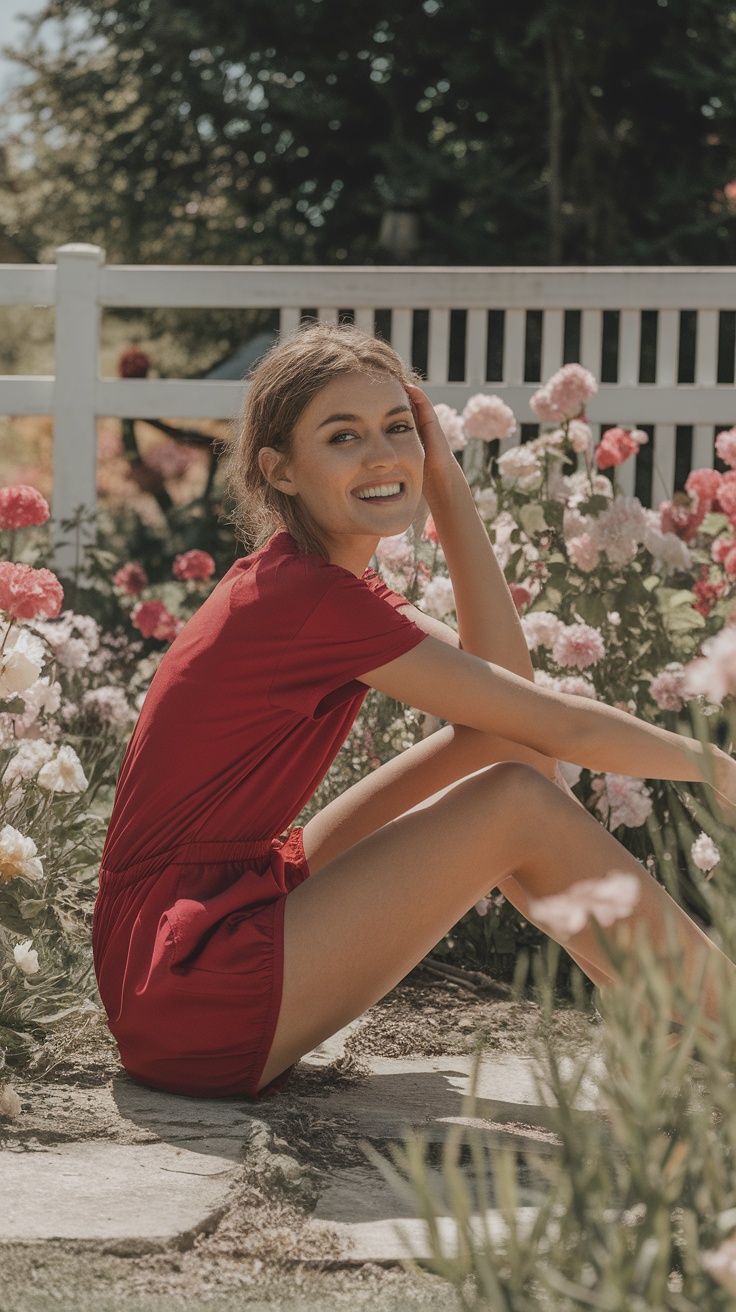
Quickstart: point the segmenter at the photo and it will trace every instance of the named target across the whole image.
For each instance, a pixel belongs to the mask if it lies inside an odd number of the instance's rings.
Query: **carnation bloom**
[[[577,623],[570,625],[563,625],[554,642],[552,649],[552,657],[559,666],[574,666],[584,668],[602,659],[605,654],[605,647],[600,631],[585,624]]]
[[[726,696],[736,694],[736,627],[728,624],[720,632],[704,641],[702,647],[702,656],[690,662],[685,668],[685,690],[692,695],[702,694],[712,704],[720,704]]]
[[[595,451],[594,458],[599,469],[620,465],[628,458],[636,453],[641,445],[649,440],[648,435],[640,430],[633,431],[619,427],[614,427],[605,431]]]
[[[523,446],[515,446],[501,455],[497,462],[498,471],[502,481],[502,486],[506,488],[515,486],[521,491],[535,491],[541,486],[543,479],[543,467],[535,451],[527,449],[528,443]]]
[[[43,878],[43,869],[41,861],[37,856],[37,848],[35,842],[29,837],[23,835],[9,824],[5,824],[0,830],[0,881],[9,881],[15,878],[38,879]]]
[[[559,423],[580,416],[587,402],[598,390],[596,381],[592,373],[576,362],[562,366],[531,398],[530,405],[532,410],[541,422]]]
[[[603,778],[597,778],[592,781],[591,788],[597,799],[595,807],[609,823],[611,832],[622,824],[632,829],[638,827],[644,823],[653,810],[651,795],[643,780],[628,776],[606,773]]]
[[[573,450],[578,454],[590,451],[592,444],[592,431],[589,425],[585,422],[581,420],[570,420],[568,427],[568,439]]]
[[[702,468],[692,471],[688,476],[685,483],[685,490],[692,495],[696,495],[699,505],[703,506],[707,514],[711,509],[722,480],[722,475],[718,470]]]
[[[145,638],[152,637],[172,641],[178,630],[177,625],[183,627],[183,623],[179,621],[169,612],[164,603],[157,599],[138,603],[131,612],[131,622],[141,633]]]
[[[590,573],[599,563],[600,558],[598,550],[590,534],[586,532],[569,539],[566,543],[568,554],[573,564],[586,573]]]
[[[172,566],[172,572],[177,579],[184,580],[192,580],[209,581],[216,568],[215,562],[210,554],[202,550],[193,549],[176,556]]]
[[[661,526],[664,532],[675,534],[688,544],[696,534],[707,512],[704,504],[687,492],[676,492],[671,500],[663,500],[658,507]]]
[[[521,584],[511,583],[508,586],[513,600],[518,613],[532,600],[532,593],[527,587]]]
[[[32,486],[21,484],[0,489],[0,529],[13,530],[44,524],[49,517],[50,509],[45,497]]]
[[[603,511],[592,523],[589,531],[598,549],[605,552],[610,563],[616,565],[630,564],[636,555],[639,543],[643,541],[648,522],[641,504],[636,497],[615,496],[609,507]]]
[[[474,489],[473,495],[480,515],[486,522],[491,522],[496,518],[498,511],[498,498],[493,488],[488,487],[478,490]]]
[[[695,865],[709,877],[715,866],[720,860],[720,852],[716,845],[709,835],[701,832],[699,836],[691,845],[691,856]]]
[[[551,648],[565,625],[551,612],[540,610],[528,612],[521,618],[521,625],[524,632],[528,648],[533,651],[539,646]]]
[[[722,461],[736,469],[736,427],[732,427],[731,429],[722,431],[716,436],[715,445],[716,452]]]
[[[39,969],[38,954],[36,950],[32,949],[32,939],[27,940],[14,946],[13,952],[16,965],[21,972],[26,975],[30,975],[36,973]]]
[[[685,678],[683,665],[679,662],[669,662],[661,673],[651,680],[649,687],[649,693],[660,709],[678,712],[682,710]]]
[[[732,525],[736,528],[736,470],[731,470],[722,476],[721,481],[717,490],[715,500],[719,508],[726,514]]]
[[[2,776],[2,781],[7,782],[19,779],[28,780],[32,778],[45,763],[53,757],[55,750],[54,746],[42,739],[23,740],[18,749],[7,765]]]
[[[529,910],[534,921],[558,939],[570,938],[584,928],[590,917],[594,917],[602,927],[609,927],[617,921],[630,916],[639,900],[641,891],[637,877],[627,872],[610,871],[604,878],[578,881],[570,886],[564,893],[538,899],[529,899]]]
[[[6,626],[0,625],[0,644],[5,637],[5,644],[0,659],[0,699],[23,693],[33,685],[38,678],[43,664],[44,653],[41,641],[26,629],[13,626],[9,634]]]
[[[483,393],[477,393],[470,397],[465,406],[461,416],[465,434],[469,437],[487,441],[497,439],[505,439],[513,435],[517,426],[513,411],[496,395],[487,395]]]
[[[25,564],[17,564],[7,561],[0,561],[0,609],[16,619],[31,619],[42,614],[52,618],[59,614],[63,597],[63,589],[57,577],[45,567],[37,569]]]
[[[129,562],[120,568],[113,577],[113,584],[127,596],[138,596],[148,585],[148,577],[143,566],[133,562]]]
[[[426,586],[422,600],[422,607],[430,614],[441,619],[455,608],[454,594],[450,578],[438,575]]]
[[[65,744],[60,747],[56,756],[41,767],[38,776],[38,782],[40,786],[50,791],[59,792],[81,792],[87,788],[88,782],[85,776],[78,756],[72,747]]]
[[[452,450],[456,451],[464,449],[467,444],[467,439],[463,426],[463,422],[456,409],[444,403],[438,403],[433,407],[436,416]]]
[[[377,562],[381,565],[398,572],[408,568],[414,561],[414,549],[406,533],[383,537],[378,543],[375,554]]]
[[[723,579],[712,583],[708,578],[708,565],[701,565],[701,578],[693,586],[693,593],[696,598],[694,608],[706,619],[725,590],[726,585]]]

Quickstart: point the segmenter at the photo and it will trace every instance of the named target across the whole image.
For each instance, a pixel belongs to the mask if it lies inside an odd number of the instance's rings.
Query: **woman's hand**
[[[431,401],[420,388],[412,384],[404,384],[411,402],[420,439],[425,452],[423,483],[423,493],[431,512],[434,499],[438,499],[448,487],[451,480],[463,475],[445,434],[438,420]]]

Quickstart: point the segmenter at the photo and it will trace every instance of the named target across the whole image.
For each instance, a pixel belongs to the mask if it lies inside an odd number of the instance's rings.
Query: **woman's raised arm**
[[[703,754],[701,744],[695,739],[659,728],[627,713],[588,698],[545,689],[516,674],[428,635],[412,650],[374,670],[361,675],[359,680],[403,703],[446,720],[465,725],[527,745],[540,752],[594,770],[646,778],[709,782],[698,760]],[[710,747],[716,770],[723,760],[733,767],[735,763],[716,747]]]

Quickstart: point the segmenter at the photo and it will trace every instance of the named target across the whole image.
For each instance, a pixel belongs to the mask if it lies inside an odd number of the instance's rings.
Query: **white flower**
[[[33,777],[43,765],[54,756],[54,746],[42,739],[25,739],[9,762],[2,776],[3,783],[18,778],[27,780]]]
[[[30,975],[36,973],[39,969],[38,954],[36,950],[31,948],[32,942],[31,938],[15,946],[13,950],[16,965],[21,972],[26,975]]]
[[[21,1104],[19,1096],[11,1086],[7,1085],[0,1085],[0,1117],[8,1119],[15,1119],[19,1116],[21,1109]]]
[[[443,576],[436,576],[426,586],[422,600],[422,608],[429,614],[441,619],[455,608],[455,599],[451,579]]]
[[[639,881],[634,875],[627,872],[612,871],[605,878],[580,881],[573,884],[563,893],[540,899],[529,899],[529,909],[532,920],[558,939],[567,939],[582,930],[593,915],[602,927],[608,927],[617,921],[631,915],[640,895]]]
[[[131,717],[132,713],[123,689],[114,685],[110,685],[88,690],[83,694],[81,706],[85,709],[90,708],[96,711],[102,720],[113,723],[126,723]]]
[[[691,854],[694,864],[701,870],[705,872],[711,872],[720,860],[720,852],[713,840],[702,831],[699,836],[691,845]]]
[[[81,792],[87,788],[88,782],[84,774],[79,758],[71,746],[64,744],[59,748],[57,756],[43,766],[38,775],[39,785],[51,791],[72,792]]]
[[[566,626],[551,612],[541,610],[528,612],[519,619],[526,638],[527,644],[530,650],[535,650],[539,645],[551,648],[554,644],[559,634]]]
[[[609,773],[595,779],[591,783],[592,792],[598,797],[594,807],[608,820],[611,831],[622,825],[632,828],[638,827],[644,823],[653,810],[650,792],[642,779]]]
[[[569,422],[568,434],[571,445],[576,454],[591,450],[592,440],[592,431],[589,425],[583,421],[578,419],[574,419]]]
[[[660,569],[665,565],[670,570],[686,570],[690,568],[692,561],[691,553],[686,543],[675,534],[668,532],[663,533],[655,526],[649,524],[644,532],[643,543],[646,549],[652,556],[655,569]]]
[[[497,465],[503,486],[507,488],[515,486],[521,491],[531,491],[536,490],[541,486],[543,479],[543,468],[534,450],[528,450],[523,446],[516,446],[507,451],[498,458]]]
[[[705,1270],[729,1292],[736,1294],[736,1235],[732,1235],[716,1250],[705,1251],[701,1253],[702,1264]]]
[[[7,636],[3,653],[0,657],[0,698],[7,698],[17,694],[23,694],[38,678],[44,662],[44,654],[42,642],[24,627],[13,626]],[[0,645],[7,632],[7,626],[0,627]]]
[[[74,614],[74,626],[81,635],[85,642],[90,652],[96,651],[99,645],[100,637],[100,627],[98,623],[92,616],[80,614]]]
[[[498,498],[492,487],[486,487],[474,492],[474,497],[480,516],[486,521],[491,522],[495,519],[498,512]]]
[[[22,694],[25,704],[25,708],[21,719],[25,728],[35,721],[42,710],[53,715],[59,708],[61,700],[61,686],[58,681],[50,682],[50,676],[44,676],[35,680]]]
[[[720,704],[726,696],[736,694],[736,626],[729,625],[702,643],[702,657],[691,661],[685,668],[685,691],[692,695],[703,694],[709,703]]]
[[[59,649],[56,654],[59,662],[68,669],[76,670],[84,668],[89,662],[90,653],[87,645],[83,638],[70,637]]]
[[[29,837],[23,835],[9,824],[5,824],[0,831],[0,880],[9,881],[15,878],[38,879],[43,878],[43,869],[41,861],[37,856],[37,848],[35,842]]]
[[[508,439],[516,430],[517,424],[512,410],[495,394],[475,393],[467,402],[461,416],[465,434],[469,437],[487,441],[498,439]]]
[[[437,418],[450,446],[451,450],[456,451],[464,449],[467,444],[467,438],[464,431],[462,419],[455,408],[443,403],[438,403],[433,407]]]

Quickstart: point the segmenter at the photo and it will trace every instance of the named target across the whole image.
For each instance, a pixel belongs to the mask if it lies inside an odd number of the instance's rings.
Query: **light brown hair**
[[[266,479],[258,463],[258,451],[269,446],[281,454],[274,475],[291,459],[295,426],[306,407],[322,388],[338,375],[353,371],[388,374],[403,384],[422,382],[421,375],[404,361],[389,343],[350,324],[312,323],[276,342],[247,375],[248,387],[240,414],[225,437],[216,444],[223,452],[220,464],[233,508],[225,519],[234,525],[235,536],[250,552],[261,548],[279,528],[286,526],[301,551],[329,558],[316,526],[297,497],[281,491]]]

